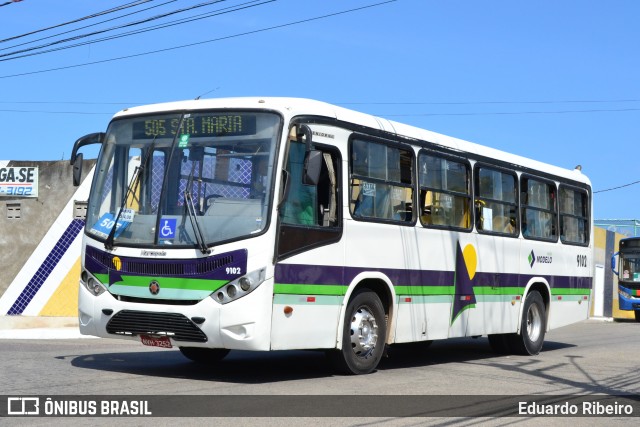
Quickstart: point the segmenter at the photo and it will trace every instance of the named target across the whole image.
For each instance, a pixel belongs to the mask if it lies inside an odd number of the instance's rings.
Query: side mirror
[[[313,149],[312,140],[312,132],[308,125],[300,124],[297,128],[296,135],[299,142],[303,142],[303,137],[306,145],[306,151],[304,161],[304,168],[302,176],[302,182],[306,185],[317,185],[318,183],[321,171],[323,158],[322,152]]]
[[[616,271],[616,258],[619,254],[619,252],[617,252],[613,254],[611,258],[611,268],[612,272],[618,276],[619,276],[619,271]]]
[[[323,156],[323,152],[316,150],[312,150],[307,152],[306,152],[304,160],[304,169],[302,178],[303,184],[308,185],[317,185],[319,181],[322,166]]]
[[[83,155],[84,154],[80,153],[75,156],[75,160],[72,164],[73,170],[73,185],[77,187],[78,186],[80,185],[82,172],[83,160]]]
[[[105,137],[105,133],[101,132],[99,133],[94,133],[86,135],[78,139],[74,144],[71,155],[70,163],[73,167],[73,186],[79,186],[82,172],[83,155],[77,151],[82,147],[94,144],[102,144]]]

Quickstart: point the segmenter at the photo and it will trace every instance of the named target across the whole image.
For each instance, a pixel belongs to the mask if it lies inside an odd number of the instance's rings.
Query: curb
[[[53,317],[10,315],[5,316],[0,316],[0,339],[67,339],[92,338],[80,334],[77,317]]]

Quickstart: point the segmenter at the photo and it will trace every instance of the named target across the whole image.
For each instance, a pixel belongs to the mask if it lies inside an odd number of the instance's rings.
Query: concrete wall
[[[69,247],[58,242],[64,235],[70,224],[75,224],[74,232],[80,226],[79,222],[74,220],[74,199],[85,201],[88,191],[79,199],[78,188],[72,186],[72,168],[68,160],[44,162],[20,161],[2,161],[2,167],[38,166],[38,198],[0,197],[0,276],[0,301],[5,300],[5,305],[9,297],[8,290],[20,275],[31,278],[22,285],[32,284],[25,294],[17,297],[33,299],[42,286],[34,286],[49,278],[51,271],[47,266],[57,266],[61,253],[51,253],[57,249]],[[20,218],[7,218],[7,204],[20,203]],[[95,160],[85,160],[83,167],[83,186],[91,181],[86,179],[95,164]],[[65,310],[65,316],[77,310],[77,301],[69,301],[70,308]],[[37,252],[45,255],[39,262],[32,259]],[[49,263],[45,268],[41,268],[45,261]],[[74,256],[79,259],[79,250]],[[77,274],[74,286],[77,286]],[[61,283],[55,277],[54,282]],[[22,287],[17,283],[16,289]],[[7,314],[7,310],[0,313]]]

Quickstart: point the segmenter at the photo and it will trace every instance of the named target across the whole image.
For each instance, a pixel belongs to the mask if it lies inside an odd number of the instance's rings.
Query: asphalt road
[[[640,323],[587,321],[548,332],[542,352],[536,356],[499,356],[492,352],[486,338],[436,341],[427,349],[410,346],[391,347],[376,373],[364,376],[334,376],[322,352],[304,351],[260,353],[231,352],[223,362],[205,367],[186,360],[177,350],[158,349],[127,341],[102,339],[0,340],[0,382],[4,396],[33,396],[54,395],[85,396],[212,395],[238,398],[211,402],[242,408],[253,408],[252,396],[272,396],[273,407],[257,413],[247,409],[242,418],[181,419],[182,423],[208,425],[215,421],[219,425],[298,425],[304,418],[269,418],[279,414],[278,405],[287,405],[287,395],[302,399],[310,395],[360,397],[389,395],[389,417],[373,410],[375,417],[364,417],[355,407],[351,418],[348,405],[359,403],[345,398],[345,406],[322,418],[307,418],[320,425],[413,425],[436,424],[458,425],[530,423],[540,421],[535,418],[452,418],[456,413],[445,413],[446,418],[409,418],[396,416],[393,409],[401,395],[405,401],[413,396],[434,395],[436,399],[468,399],[473,396],[549,395],[576,396],[640,394],[640,369],[636,368],[640,347]],[[174,425],[175,418],[105,418],[94,418],[90,424],[103,425],[123,424],[130,425]],[[54,425],[83,424],[79,418],[6,418],[13,425]],[[635,424],[637,420],[614,415],[606,418],[577,418],[578,425]],[[566,425],[568,418],[544,418],[544,424]],[[313,402],[307,402],[313,415]]]

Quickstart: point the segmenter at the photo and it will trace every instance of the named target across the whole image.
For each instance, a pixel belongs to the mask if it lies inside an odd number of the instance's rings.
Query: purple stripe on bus
[[[324,265],[311,265],[278,263],[275,268],[275,282],[285,284],[332,285],[349,285],[358,274],[365,272],[379,272],[387,276],[395,286],[454,286],[454,271],[448,271],[357,267],[344,267]],[[478,272],[474,278],[474,286],[515,287],[525,287],[531,279],[541,277],[547,280],[551,288],[590,289],[592,284],[592,279],[588,277],[539,275],[504,273]]]

